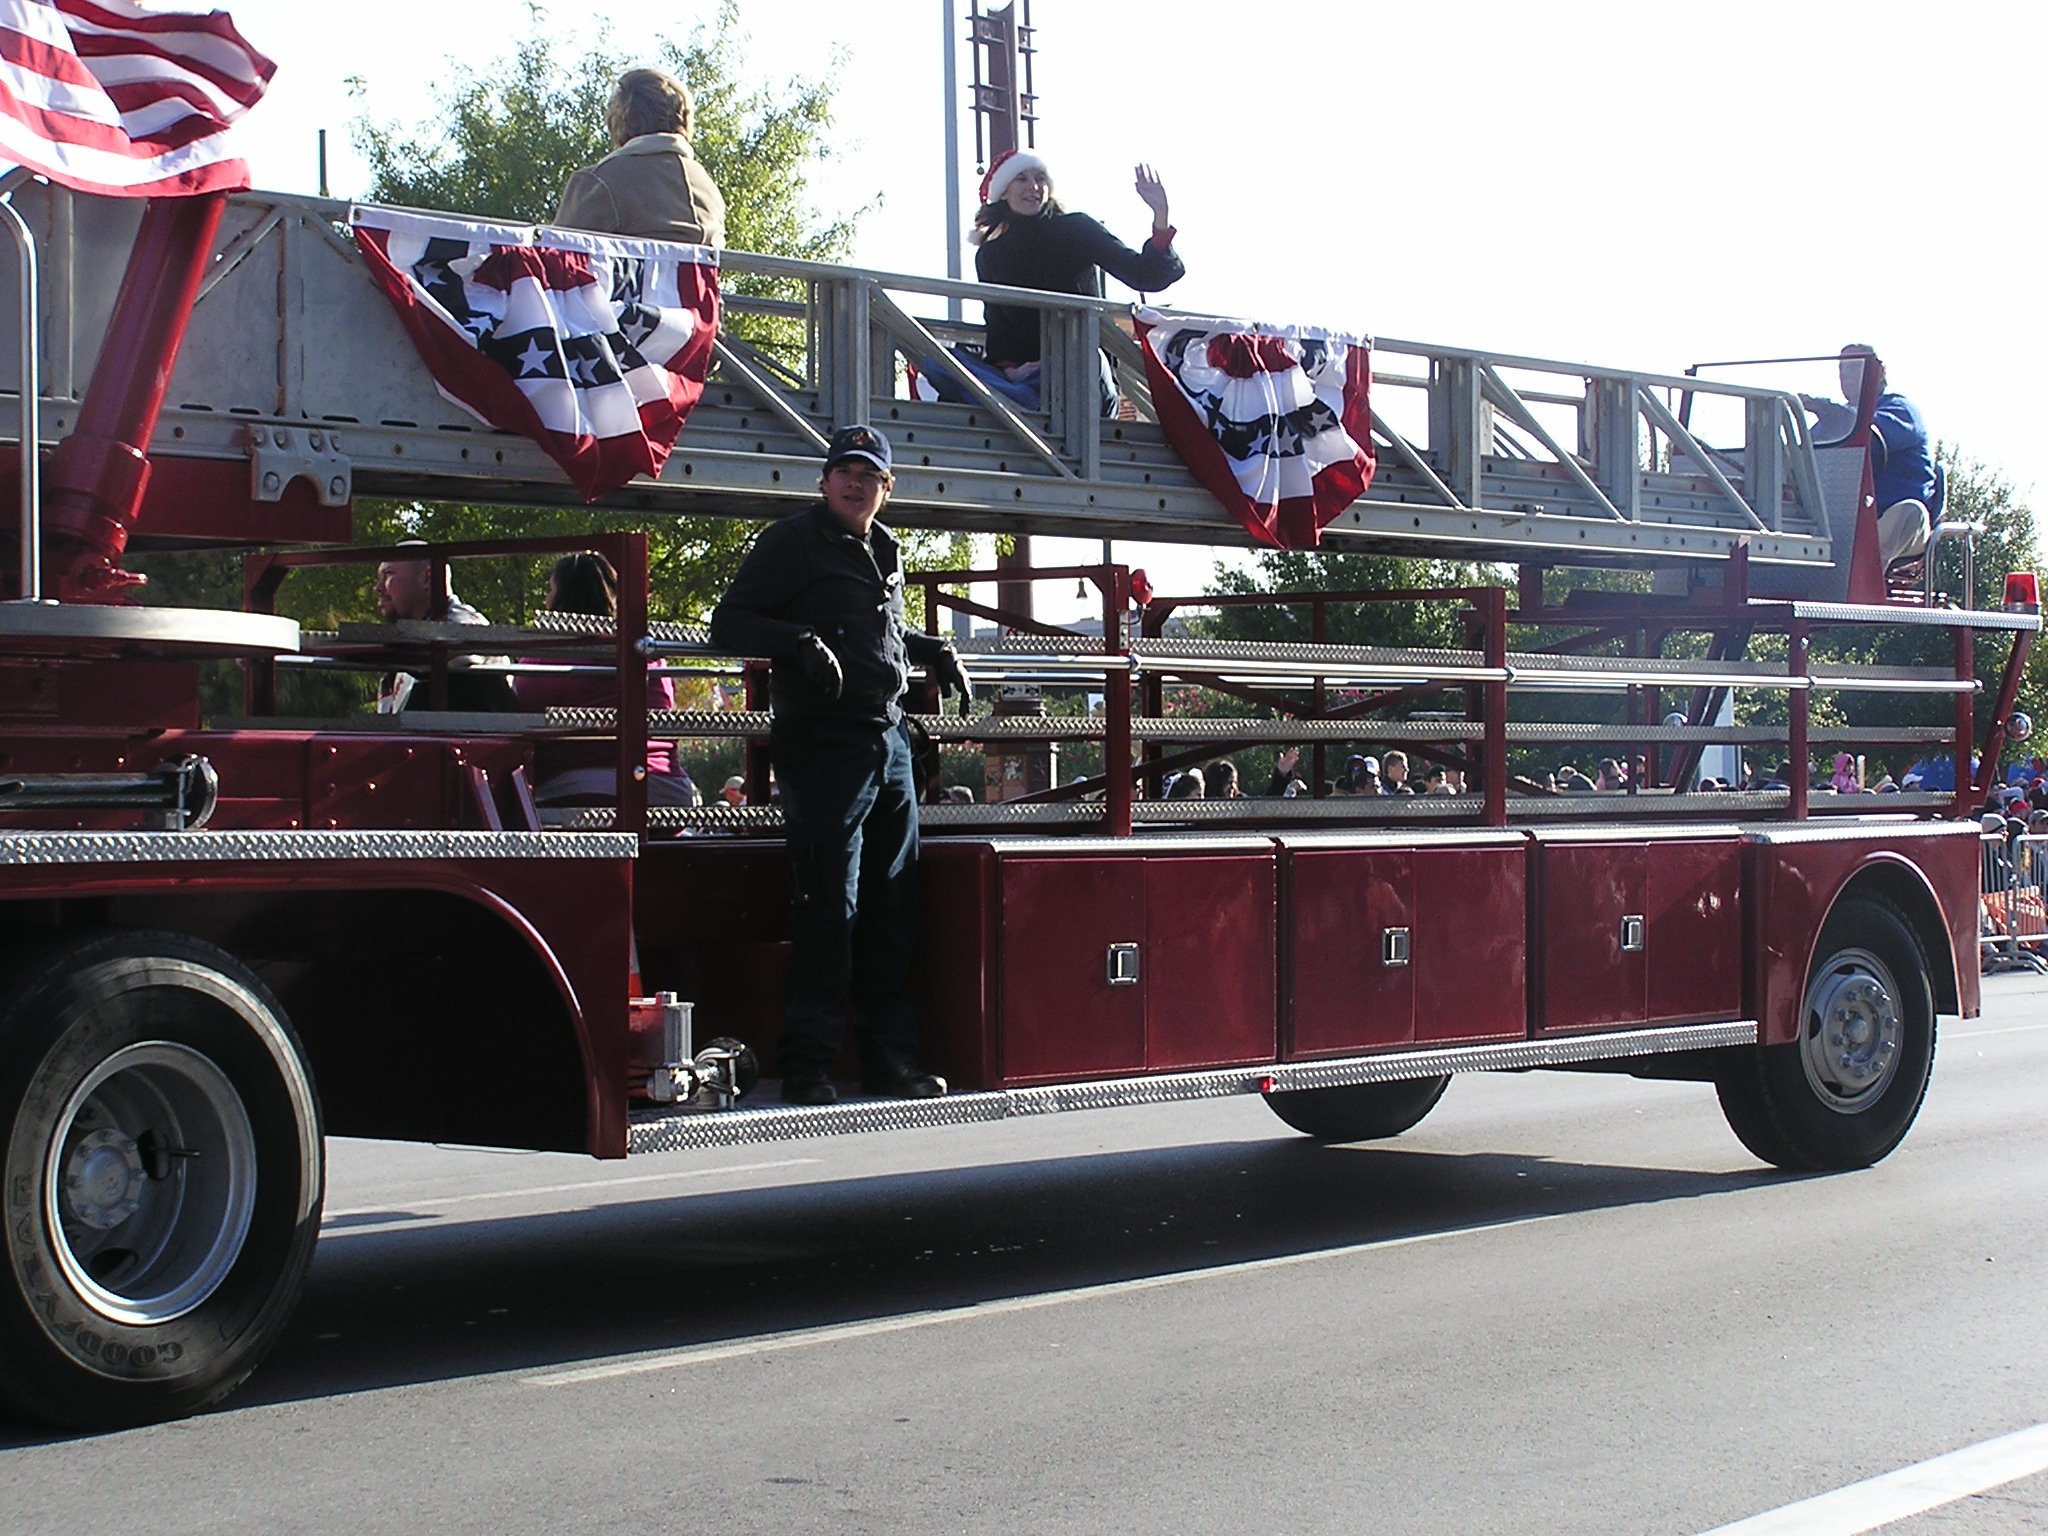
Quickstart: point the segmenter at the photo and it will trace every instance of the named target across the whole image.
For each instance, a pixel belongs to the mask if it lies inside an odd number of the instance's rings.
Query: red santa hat
[[[1007,187],[1018,175],[1031,170],[1049,174],[1046,162],[1032,150],[1011,149],[1004,152],[992,162],[980,185],[980,198],[983,206],[999,201]]]

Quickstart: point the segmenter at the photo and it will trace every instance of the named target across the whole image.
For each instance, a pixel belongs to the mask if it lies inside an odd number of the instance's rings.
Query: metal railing
[[[1243,544],[1249,538],[1187,472],[1157,427],[1127,304],[727,251],[721,254],[728,316],[710,385],[661,476],[614,492],[606,504],[641,511],[770,517],[813,491],[818,450],[836,423],[867,419],[898,436],[896,516],[907,524],[1012,531],[1027,519],[1034,531]],[[1520,561],[1601,555],[1686,563],[1727,558],[1740,546],[1754,565],[1831,580],[1841,476],[1822,466],[1794,398],[1780,391],[1384,337],[1376,340],[1372,423],[1381,468],[1370,492],[1325,531],[1329,544]],[[231,200],[150,454],[250,465],[253,500],[276,501],[303,478],[330,507],[360,493],[546,506],[577,500],[557,466],[524,438],[487,429],[440,397],[341,226],[348,205],[318,198],[247,192]],[[63,434],[100,346],[90,322],[112,303],[135,211],[47,186],[17,196],[42,248],[44,430]],[[1028,411],[967,382],[971,405],[909,399],[907,368],[944,368],[945,348],[979,333],[937,312],[991,300],[1039,312],[1045,335],[1042,408]],[[1725,397],[1744,423],[1742,442],[1703,442],[1674,403],[1701,394]],[[1097,388],[1105,353],[1138,419],[1103,418]],[[11,320],[0,314],[0,369],[5,365]]]
[[[1953,791],[1839,797],[1813,790],[1800,770],[1772,784],[1700,783],[1699,753],[1708,747],[1762,748],[1761,766],[1805,763],[1816,744],[1887,748],[1912,757],[1954,756],[1980,687],[1962,657],[1951,667],[1817,665],[1802,640],[1777,660],[1596,654],[1567,648],[1587,620],[1576,608],[1513,617],[1502,587],[1400,592],[1265,594],[1267,604],[1314,607],[1320,635],[1331,605],[1446,604],[1466,643],[1437,649],[1213,640],[1131,631],[1129,569],[1114,565],[1028,572],[1033,580],[1095,580],[1109,638],[1036,625],[1033,632],[962,648],[978,682],[1100,695],[1100,708],[1084,715],[990,711],[986,692],[973,712],[943,714],[929,695],[913,721],[931,743],[977,747],[994,759],[1068,743],[1080,750],[1083,778],[1045,776],[1043,788],[997,803],[935,808],[934,825],[1053,826],[1125,835],[1138,825],[1327,821],[1505,825],[1529,821],[1953,814],[1970,796]],[[578,813],[574,824],[769,832],[765,667],[715,650],[699,627],[646,621],[642,535],[443,545],[430,553],[437,565],[594,545],[611,554],[622,575],[620,619],[537,614],[533,625],[361,624],[318,638],[288,665],[423,672],[431,699],[458,655],[521,656],[494,669],[614,678],[612,702],[524,715],[421,713],[341,722],[339,729],[610,739],[619,757],[617,812]],[[745,742],[753,806],[743,818],[716,807],[652,810],[633,775],[649,740]],[[1202,804],[1168,797],[1169,776],[1217,757],[1276,744],[1301,747],[1307,795]],[[1399,748],[1464,791],[1403,801],[1325,795],[1328,750],[1346,745],[1364,753]],[[1836,690],[1950,697],[1953,724],[1815,724],[1807,700]],[[744,709],[647,710],[643,690],[646,667],[741,679]],[[392,551],[352,549],[251,556],[246,577],[253,606],[268,609],[290,570],[376,559]],[[1560,793],[1541,772],[1589,754],[1643,759],[1621,794]],[[917,572],[933,630],[951,605],[980,610],[961,590],[993,572]],[[1733,692],[1783,695],[1786,719],[1776,726],[1724,724],[1718,701]],[[1730,621],[1805,635],[1797,610],[1764,605],[1675,624],[1711,630]],[[248,724],[274,713],[276,694],[268,666],[252,666]],[[1941,621],[1964,632],[2008,615],[1907,612],[1917,625]],[[1559,718],[1557,701],[1574,694],[1608,699],[1597,711]],[[1228,707],[1193,719],[1182,702],[1200,696]],[[1202,601],[1167,597],[1143,610],[1150,617]],[[1546,626],[1568,631],[1556,649],[1532,648]]]
[[[2048,973],[2048,906],[2044,906],[2044,896],[2048,896],[2048,834],[2025,834],[2009,838],[2003,833],[1985,832],[1981,840],[1980,919],[1980,961],[1987,972],[2023,969]]]

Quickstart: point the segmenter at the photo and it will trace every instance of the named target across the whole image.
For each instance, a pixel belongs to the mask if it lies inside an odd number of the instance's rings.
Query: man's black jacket
[[[865,539],[852,533],[820,502],[763,529],[711,619],[711,641],[720,649],[773,659],[771,694],[775,713],[781,721],[825,720],[893,725],[899,718],[910,664],[932,665],[948,647],[942,639],[907,630],[898,540],[882,524],[874,523]],[[796,653],[805,635],[815,634],[837,655],[845,678],[841,696],[833,701],[810,683]]]

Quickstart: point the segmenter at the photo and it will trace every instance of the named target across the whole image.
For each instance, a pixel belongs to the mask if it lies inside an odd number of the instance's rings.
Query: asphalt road
[[[327,1229],[299,1317],[266,1368],[223,1409],[174,1426],[50,1441],[0,1427],[0,1532],[525,1532],[608,1529],[760,1532],[1699,1533],[2048,1421],[2048,978],[1990,978],[1985,1017],[1946,1029],[1926,1110],[1900,1152],[1863,1174],[1798,1179],[1762,1169],[1727,1133],[1709,1088],[1577,1075],[1460,1078],[1424,1125],[1394,1143],[1324,1148],[1289,1133],[1255,1101],[1227,1101],[599,1164],[574,1158],[336,1142]],[[2048,1474],[2036,1473],[1883,1528],[1898,1533],[2048,1530]]]

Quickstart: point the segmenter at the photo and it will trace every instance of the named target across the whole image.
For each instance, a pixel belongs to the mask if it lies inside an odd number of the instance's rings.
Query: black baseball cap
[[[876,429],[863,424],[843,427],[834,434],[827,448],[826,457],[828,470],[845,460],[855,458],[864,460],[883,472],[892,472],[891,448],[886,436]]]

